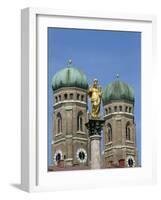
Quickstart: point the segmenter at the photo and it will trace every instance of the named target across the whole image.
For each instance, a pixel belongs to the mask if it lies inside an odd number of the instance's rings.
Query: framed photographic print
[[[22,95],[21,106],[22,114],[21,133],[22,131],[21,150],[21,187],[27,191],[47,191],[67,189],[105,187],[122,184],[129,185],[154,183],[156,175],[155,164],[155,132],[153,128],[152,105],[152,97],[151,93],[152,85],[155,49],[155,16],[144,16],[102,13],[76,12],[34,8],[27,8],[22,10],[21,25],[22,34],[21,38],[22,50],[21,61],[22,69],[21,73],[22,83],[21,91]]]

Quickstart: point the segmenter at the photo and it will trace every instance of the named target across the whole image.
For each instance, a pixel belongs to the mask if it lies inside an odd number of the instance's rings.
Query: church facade
[[[53,170],[87,169],[91,169],[91,149],[89,133],[85,125],[88,121],[90,115],[88,111],[88,98],[87,94],[88,88],[88,83],[86,75],[81,71],[75,67],[73,67],[71,61],[70,61],[66,67],[59,71],[54,75],[52,80],[53,100],[53,135],[52,148]],[[103,150],[100,163],[101,168],[128,167],[137,167],[137,154],[136,135],[134,111],[134,96],[133,89],[127,84],[118,79],[107,85],[103,93],[102,99],[103,111],[103,118],[105,121],[101,137],[104,141]]]

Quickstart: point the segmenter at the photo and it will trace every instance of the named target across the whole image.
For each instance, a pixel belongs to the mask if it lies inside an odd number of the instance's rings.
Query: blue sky
[[[52,161],[51,150],[52,130],[53,96],[51,82],[53,75],[59,70],[66,67],[68,59],[71,58],[72,60],[72,65],[82,70],[86,74],[89,84],[91,84],[94,78],[98,78],[99,82],[103,89],[105,89],[106,85],[115,80],[116,78],[116,74],[119,74],[119,79],[130,84],[134,88],[135,98],[135,115],[136,131],[139,162],[141,159],[141,33],[139,32],[108,31],[89,30],[77,29],[51,28],[48,28],[48,161],[49,165]]]

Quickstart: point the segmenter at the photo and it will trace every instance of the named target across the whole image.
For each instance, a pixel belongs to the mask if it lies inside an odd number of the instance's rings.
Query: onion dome
[[[63,87],[75,87],[83,89],[87,89],[88,88],[88,84],[86,76],[81,70],[72,66],[72,62],[73,61],[69,60],[66,67],[62,69],[55,74],[52,79],[52,87],[53,91],[54,91]]]
[[[127,101],[133,103],[134,103],[134,95],[133,88],[126,83],[117,79],[117,80],[107,85],[103,93],[103,94],[102,98],[103,102],[104,105],[111,102],[112,101]]]

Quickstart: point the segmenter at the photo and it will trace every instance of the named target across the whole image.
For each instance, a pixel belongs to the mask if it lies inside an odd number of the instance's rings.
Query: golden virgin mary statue
[[[91,114],[92,118],[97,119],[99,118],[100,108],[102,96],[102,90],[100,86],[98,86],[98,81],[99,80],[95,79],[94,78],[93,85],[89,87],[88,92],[88,96],[90,97],[91,101],[91,106],[92,110]]]

